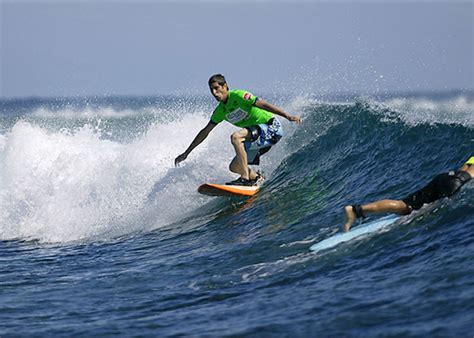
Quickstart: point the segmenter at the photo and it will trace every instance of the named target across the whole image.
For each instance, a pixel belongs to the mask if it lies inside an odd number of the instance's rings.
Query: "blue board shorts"
[[[249,130],[251,136],[249,141],[244,142],[246,153],[247,151],[248,164],[253,165],[259,165],[260,161],[260,156],[264,154],[270,150],[272,146],[276,144],[280,140],[283,135],[283,130],[280,122],[274,117],[265,124],[261,124],[254,126],[248,127],[245,129]]]

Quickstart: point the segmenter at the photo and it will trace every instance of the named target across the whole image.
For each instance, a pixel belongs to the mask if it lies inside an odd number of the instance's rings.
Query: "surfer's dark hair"
[[[222,86],[227,83],[224,76],[221,74],[215,74],[210,77],[208,82],[209,86],[213,83],[216,82],[220,85]]]

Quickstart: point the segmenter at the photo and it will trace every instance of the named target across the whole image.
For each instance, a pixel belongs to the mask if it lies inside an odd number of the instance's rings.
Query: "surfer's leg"
[[[229,166],[229,170],[232,172],[239,174],[241,173],[240,168],[237,163],[237,157],[234,157]],[[254,170],[249,167],[248,168],[249,176],[249,180],[254,180],[256,179],[258,175],[257,174]]]
[[[400,200],[393,200],[385,199],[387,200],[382,200],[371,203],[361,206],[364,215],[375,213],[395,213],[401,215],[406,215],[411,213],[411,209],[407,205],[406,203]]]
[[[249,180],[253,181],[256,180],[257,176],[257,175],[256,171],[255,171],[249,167],[248,168],[249,176]]]
[[[343,227],[344,232],[349,230],[356,218],[364,217],[369,214],[388,213],[393,213],[401,215],[406,215],[411,213],[411,208],[404,202],[400,200],[381,200],[360,206],[361,205],[347,206],[345,207],[346,221]]]
[[[350,205],[345,207],[345,211],[346,219],[345,223],[343,227],[343,231],[347,232],[348,231],[355,220],[356,218],[355,212],[353,210],[352,205],[351,207]]]
[[[249,169],[247,163],[247,154],[245,150],[244,142],[250,137],[250,132],[246,129],[241,129],[235,132],[231,136],[231,142],[234,148],[236,153],[236,157],[232,161],[229,167],[231,171],[240,174],[243,179],[249,179]]]

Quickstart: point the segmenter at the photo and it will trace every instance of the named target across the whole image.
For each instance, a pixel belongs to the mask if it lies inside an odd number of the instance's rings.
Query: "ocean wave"
[[[206,204],[209,200],[196,192],[196,187],[207,181],[223,182],[232,178],[227,165],[235,154],[228,138],[235,127],[222,123],[189,157],[180,168],[174,168],[173,159],[185,150],[199,130],[208,122],[209,115],[200,108],[195,111],[166,110],[173,117],[165,121],[153,120],[133,133],[133,137],[123,137],[124,130],[133,130],[137,120],[115,121],[117,111],[110,110],[111,118],[105,117],[108,110],[102,111],[104,124],[110,123],[109,127],[88,121],[70,128],[45,127],[39,119],[20,119],[0,137],[0,199],[4,212],[0,217],[0,239],[38,239],[47,243],[110,238],[138,231],[147,231],[175,223]],[[408,192],[412,186],[403,182],[417,182],[447,168],[455,167],[472,152],[472,102],[466,98],[458,97],[438,102],[422,99],[393,99],[382,102],[362,99],[351,102],[331,103],[308,96],[299,96],[285,104],[285,109],[303,116],[303,124],[299,126],[284,121],[285,138],[262,159],[262,167],[267,177],[259,202],[271,209],[280,196],[294,196],[287,203],[288,211],[279,218],[292,223],[327,204],[342,205],[363,196],[376,197],[380,190],[399,196]],[[37,113],[42,117],[79,119],[76,111],[64,109],[59,113],[47,110]],[[344,195],[341,182],[350,187],[351,195]],[[134,116],[136,110],[120,109]],[[84,110],[82,118],[95,112]],[[396,164],[396,172],[390,167],[386,164]],[[420,109],[429,113],[420,115]]]
[[[187,146],[190,137],[181,137],[179,130],[206,123],[200,116],[189,117],[172,128],[162,124],[157,124],[150,128],[146,134],[130,143],[123,144],[105,139],[91,126],[85,126],[73,132],[67,131],[52,132],[28,122],[20,121],[2,139],[0,174],[0,203],[4,212],[0,216],[0,239],[37,239],[47,242],[65,242],[91,238],[108,238],[143,229],[163,226],[203,201],[193,197],[194,188],[203,177],[198,174],[188,174],[189,169],[180,174],[172,175],[174,157]],[[171,204],[170,197],[176,195],[190,196]],[[155,191],[152,199],[148,196],[161,181],[162,185],[161,191]],[[179,180],[179,176],[193,179],[195,183]],[[148,223],[143,224],[146,218]]]

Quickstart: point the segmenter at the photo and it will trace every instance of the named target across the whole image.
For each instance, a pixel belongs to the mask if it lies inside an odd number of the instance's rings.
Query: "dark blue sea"
[[[422,187],[437,173],[460,167],[467,158],[474,155],[474,92],[463,91],[433,93],[323,96],[312,94],[265,98],[304,118],[300,126],[281,120],[286,133],[281,142],[262,158],[261,168],[267,178],[260,192],[255,198],[213,198],[197,194],[197,187],[204,182],[222,182],[237,178],[227,170],[234,153],[228,137],[235,127],[222,122],[179,168],[174,168],[174,158],[182,153],[209,119],[215,103],[210,96],[32,98],[0,100],[0,336],[145,337],[195,336],[311,337],[474,337],[474,182],[467,183],[455,197],[439,201],[410,216],[400,224],[319,253],[309,252],[309,246],[341,231],[344,205],[386,198],[400,198]]]

